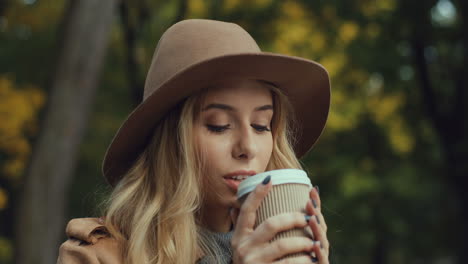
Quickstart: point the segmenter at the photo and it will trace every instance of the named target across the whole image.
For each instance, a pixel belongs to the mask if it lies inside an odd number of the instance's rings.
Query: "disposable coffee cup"
[[[305,208],[306,204],[310,198],[309,193],[312,187],[312,184],[305,171],[297,169],[279,169],[260,173],[250,177],[241,182],[238,188],[237,197],[241,204],[245,201],[249,193],[253,191],[257,185],[261,183],[267,176],[271,176],[272,188],[261,203],[256,213],[256,220],[254,228],[270,217],[280,214],[291,212],[300,212],[305,213]],[[270,242],[283,238],[292,237],[306,237],[313,238],[313,234],[309,227],[305,228],[297,228],[278,233]],[[299,253],[286,256],[289,257],[299,256],[307,253]]]

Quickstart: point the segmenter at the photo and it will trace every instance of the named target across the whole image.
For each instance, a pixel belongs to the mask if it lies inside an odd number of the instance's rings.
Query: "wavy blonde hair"
[[[124,263],[193,263],[202,255],[210,255],[217,259],[218,247],[201,234],[197,213],[203,201],[201,193],[201,174],[203,162],[194,144],[193,123],[200,111],[200,106],[206,90],[188,98],[174,109],[158,124],[148,145],[117,185],[106,203],[105,224],[109,232],[122,246]],[[274,113],[272,121],[273,152],[266,170],[285,168],[302,168],[291,146],[293,141],[291,108],[286,96],[277,88],[267,83],[273,97]]]

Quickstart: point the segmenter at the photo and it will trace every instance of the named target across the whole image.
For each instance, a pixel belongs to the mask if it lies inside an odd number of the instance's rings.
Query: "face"
[[[202,103],[201,111],[195,121],[195,141],[204,161],[204,170],[203,180],[205,195],[204,205],[211,208],[233,207],[236,202],[236,194],[238,186],[242,179],[257,173],[264,172],[269,162],[272,153],[273,143],[271,128],[271,122],[273,115],[273,105],[271,92],[266,88],[265,84],[251,80],[230,80],[216,86],[208,91]]]

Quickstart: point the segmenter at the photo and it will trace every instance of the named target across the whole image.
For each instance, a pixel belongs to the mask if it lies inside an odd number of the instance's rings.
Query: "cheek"
[[[202,139],[202,141],[203,145],[201,146],[203,150],[205,157],[209,159],[208,162],[216,162],[216,157],[224,157],[225,155],[226,149],[228,148],[228,144],[225,139],[224,141],[219,137],[211,136],[209,136]]]
[[[258,154],[261,159],[264,166],[266,167],[268,164],[272,155],[273,145],[273,141],[272,137],[264,137],[266,138],[262,138],[260,146],[261,146],[260,150]]]
[[[229,146],[228,140],[224,139],[223,137],[215,136],[203,132],[198,135],[197,140],[197,147],[202,159],[208,168],[207,169],[205,165],[205,172],[209,173],[208,169],[211,171],[215,171],[223,167],[221,163],[225,158],[228,152]]]
[[[271,136],[266,143],[266,148],[265,152],[269,153],[268,154],[267,160],[270,161],[271,155],[273,151],[273,139]]]

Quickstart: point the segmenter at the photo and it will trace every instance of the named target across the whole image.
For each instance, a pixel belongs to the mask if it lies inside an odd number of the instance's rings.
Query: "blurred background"
[[[314,184],[319,186],[331,245],[331,263],[413,263],[462,264],[468,262],[468,191],[468,121],[468,1],[460,0],[296,0],[135,0],[131,1],[113,0],[0,0],[0,263],[55,263],[60,243],[65,240],[65,224],[71,218],[101,215],[99,204],[110,191],[101,174],[101,162],[106,149],[116,131],[131,109],[140,102],[145,78],[157,42],[164,30],[177,21],[190,18],[209,18],[238,23],[255,38],[263,50],[308,58],[323,64],[332,78],[332,105],[327,126],[319,142],[303,161]]]

